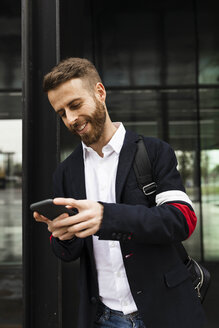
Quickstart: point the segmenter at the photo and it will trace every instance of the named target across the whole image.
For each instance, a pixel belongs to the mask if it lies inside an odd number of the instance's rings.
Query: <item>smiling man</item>
[[[79,135],[84,144],[87,146],[97,147],[101,151],[103,146],[109,141],[116,130],[116,128],[112,123],[107,112],[105,102],[106,94],[104,86],[101,82],[97,82],[95,87],[92,91],[85,79],[76,78],[62,83],[60,86],[48,91],[48,97],[51,104],[57,113],[59,114],[67,128],[73,133]]]
[[[150,208],[148,200],[138,187],[133,168],[133,163],[137,148],[138,135],[130,131],[126,131],[122,123],[113,123],[109,116],[106,105],[106,92],[96,68],[89,60],[78,58],[68,58],[57,65],[44,77],[44,89],[52,106],[69,130],[80,137],[81,142],[72,154],[59,165],[54,175],[54,203],[78,209],[78,214],[71,216],[64,214],[51,221],[35,212],[34,216],[37,221],[46,222],[52,235],[51,241],[53,250],[58,257],[65,261],[81,260],[81,290],[78,328],[100,328],[198,328],[203,327],[205,316],[188,272],[178,255],[175,244],[191,236],[196,224],[196,217],[190,200],[186,193],[176,168],[177,162],[173,151],[169,145],[155,138],[143,138],[151,162],[153,177],[157,185],[155,200],[156,206]]]

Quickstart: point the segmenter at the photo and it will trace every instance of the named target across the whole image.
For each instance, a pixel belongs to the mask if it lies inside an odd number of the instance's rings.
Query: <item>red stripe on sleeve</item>
[[[181,204],[177,203],[171,203],[171,205],[175,206],[177,208],[181,211],[185,218],[187,222],[189,229],[189,234],[187,238],[192,234],[196,226],[197,220],[197,218],[194,212],[186,205]]]
[[[52,243],[52,239],[53,235],[51,233],[50,238],[50,243]]]

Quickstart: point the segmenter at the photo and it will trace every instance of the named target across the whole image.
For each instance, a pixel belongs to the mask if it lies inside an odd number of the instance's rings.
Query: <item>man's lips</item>
[[[81,133],[83,133],[86,128],[88,122],[85,122],[85,123],[78,126],[74,128],[75,131],[80,134]]]

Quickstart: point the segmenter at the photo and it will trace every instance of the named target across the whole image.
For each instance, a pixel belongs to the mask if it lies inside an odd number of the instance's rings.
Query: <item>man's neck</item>
[[[117,129],[115,125],[114,125],[110,119],[108,120],[107,120],[105,124],[103,133],[97,143],[90,145],[91,148],[97,152],[99,156],[103,157],[102,149],[111,139],[115,133]]]

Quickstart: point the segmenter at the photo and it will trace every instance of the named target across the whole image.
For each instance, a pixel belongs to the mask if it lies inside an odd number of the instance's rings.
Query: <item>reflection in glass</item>
[[[22,197],[21,189],[22,177],[22,121],[17,119],[0,120],[0,207],[0,291],[0,327],[4,324],[16,325],[21,324],[22,320],[22,272],[21,268],[22,260]]]
[[[22,109],[21,96],[21,92],[0,92],[0,119],[8,120],[9,119],[21,119],[22,117]]]
[[[21,88],[21,78],[20,80],[21,72],[21,44],[20,35],[14,36],[9,35],[3,36],[0,34],[1,51],[0,54],[0,89],[16,89]],[[17,30],[16,34],[19,33],[19,25],[15,26]],[[0,29],[2,24],[0,18]],[[10,20],[7,24],[11,24]],[[17,23],[21,24],[20,23],[19,19]]]
[[[218,89],[200,89],[200,96],[201,118],[201,168],[202,178],[201,182],[202,194],[202,203],[204,223],[204,252],[206,260],[219,260],[219,191],[219,132],[218,128],[219,124],[219,93]]]
[[[0,139],[0,246],[1,250],[0,257],[0,263],[21,263],[22,249],[22,232],[21,223],[22,219],[21,210],[21,177],[22,173],[21,158],[21,146],[22,124],[21,120],[0,120],[0,132],[1,130]]]
[[[199,57],[199,84],[219,84],[219,55],[218,57],[219,50],[218,35],[219,31],[218,8],[218,1],[197,1],[198,6],[198,10],[197,14],[198,16],[199,50],[200,50]]]
[[[21,189],[22,155],[22,124],[21,87],[22,83],[21,76],[21,0],[14,1],[2,0],[0,2],[0,110],[0,327],[21,327],[22,319],[22,209]]]
[[[157,86],[161,87],[175,85],[195,84],[195,41],[192,2],[182,2],[176,6],[174,1],[169,1],[164,5],[151,2],[143,2],[137,7],[127,5],[124,11],[124,7],[117,6],[110,10],[108,2],[103,2],[96,9],[96,40],[97,46],[96,55],[99,70],[106,86],[128,87],[139,86]]]
[[[204,218],[205,225],[204,226],[204,235],[205,255],[206,260],[219,260],[219,219],[218,221],[219,215],[219,149],[213,149],[211,150],[203,150],[202,153],[202,199]]]

